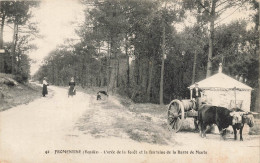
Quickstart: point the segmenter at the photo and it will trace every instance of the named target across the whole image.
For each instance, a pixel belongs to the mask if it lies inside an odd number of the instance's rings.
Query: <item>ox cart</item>
[[[250,112],[251,92],[252,88],[243,83],[238,81],[231,77],[222,73],[222,63],[219,66],[219,72],[205,79],[198,82],[199,88],[203,90],[201,98],[202,101],[215,106],[220,106],[224,107],[228,109],[237,108],[241,109],[247,112]],[[198,111],[195,101],[191,100],[194,96],[193,95],[193,90],[196,86],[196,84],[193,84],[187,88],[191,89],[190,90],[190,99],[180,100],[176,99],[170,102],[167,113],[168,114],[167,121],[169,129],[177,133],[181,128],[183,124],[184,119],[188,117],[192,117],[196,121],[198,117]]]
[[[194,118],[194,122],[196,126],[197,125],[196,122],[198,114],[198,112],[196,107],[196,103],[194,100],[186,99],[182,100],[174,99],[176,100],[172,100],[168,106],[167,117],[167,124],[170,131],[177,132],[181,129],[183,122],[186,117],[189,117]]]

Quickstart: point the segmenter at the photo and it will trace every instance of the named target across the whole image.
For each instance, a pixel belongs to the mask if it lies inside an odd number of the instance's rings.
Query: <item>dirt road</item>
[[[0,113],[0,163],[4,162],[21,163],[56,163],[60,162],[64,163],[69,162],[109,162],[113,163],[118,162],[200,162],[248,162],[252,163],[259,162],[259,137],[245,136],[244,142],[235,141],[230,138],[226,141],[220,140],[219,135],[215,135],[211,134],[205,139],[200,138],[198,133],[186,132],[181,132],[173,135],[167,131],[164,119],[150,115],[137,114],[128,110],[112,97],[107,100],[97,103],[94,96],[78,92],[76,96],[72,98],[68,98],[66,89],[55,87],[49,87],[50,92],[48,97],[36,100],[26,105],[21,105]]]

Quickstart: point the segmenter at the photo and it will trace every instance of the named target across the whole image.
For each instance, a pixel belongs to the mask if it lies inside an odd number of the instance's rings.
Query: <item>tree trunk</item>
[[[165,48],[165,25],[163,21],[163,38],[162,42],[163,40],[162,45],[162,60],[161,71],[160,86],[160,105],[163,105],[163,92],[164,76],[164,64]]]
[[[138,91],[139,93],[139,86],[140,76],[139,72],[140,60],[138,53],[136,53],[135,49],[134,52],[135,58],[134,63],[133,78],[133,82],[132,82],[134,86],[132,92],[131,98],[133,101],[136,95]]]
[[[197,58],[197,52],[195,49],[194,58],[193,66],[192,79],[192,85],[195,81],[196,70]]]
[[[101,65],[100,68],[101,66],[100,71],[100,87],[104,86],[105,81],[104,83],[105,80],[104,67],[103,61],[101,61]]]
[[[116,87],[116,81],[117,71],[116,73],[117,69],[117,61],[114,57],[112,60],[111,58],[111,68],[110,79],[109,88],[112,93],[114,92],[114,88]]]
[[[1,22],[0,37],[0,49],[3,49],[3,35],[5,20],[5,14],[3,14],[2,17]],[[4,53],[2,54],[0,54],[0,72],[5,72],[4,67]],[[0,9],[1,7],[1,3],[3,2],[0,2]]]
[[[55,84],[55,67],[54,60],[52,60],[52,83]]]
[[[110,60],[111,64],[110,62],[111,68],[110,79],[109,88],[113,94],[114,90],[115,86],[116,88],[117,80],[117,56],[116,43],[115,45],[116,41],[115,41],[112,36],[110,46],[111,46],[110,48],[111,56],[110,54],[111,58]]]
[[[206,77],[210,77],[212,74],[212,63],[213,49],[214,33],[214,28],[215,18],[215,14],[216,0],[212,0],[212,5],[210,15],[210,28],[209,43],[209,51],[208,56],[207,71]]]
[[[127,59],[127,75],[126,82],[127,80],[126,84],[127,82],[127,88],[129,88],[130,84],[130,66],[129,62],[128,47],[128,43],[127,45],[128,41],[128,37],[126,33],[126,35],[125,50],[126,55]]]
[[[21,55],[22,51],[21,50],[20,51],[18,46],[17,48],[18,50],[17,55],[17,69],[19,73],[21,69],[21,59],[22,55],[21,57],[22,53]]]
[[[119,58],[117,55],[117,63],[116,76],[116,87],[119,87],[119,65],[120,67],[119,62]]]
[[[260,91],[259,86],[258,86],[256,102],[255,109],[256,107],[255,111],[258,112],[260,112],[260,100],[259,102],[260,95]],[[260,21],[260,0],[258,3],[258,10],[259,18],[258,16],[259,19],[259,23]],[[260,59],[259,49],[260,45],[260,41],[258,41],[259,46],[258,47],[258,56]],[[258,23],[258,33],[260,36],[260,26]],[[260,82],[260,74],[258,77],[258,85]],[[259,74],[260,72],[260,66],[258,66],[259,68]]]
[[[147,91],[147,99],[149,103],[151,99],[150,100],[151,91],[153,76],[153,72],[154,62],[152,57],[151,60],[149,62],[149,77]]]
[[[107,78],[106,82],[107,86],[107,92],[109,92],[109,88],[110,78],[110,62],[111,58],[110,51],[111,47],[110,49],[110,44],[108,41],[108,50],[107,65],[107,71],[106,69],[107,74]]]
[[[16,47],[17,35],[17,30],[18,26],[14,20],[14,25],[13,36],[13,40],[11,52],[12,58],[12,74],[14,74],[14,68],[15,64],[14,63],[15,51]]]
[[[141,87],[142,85],[141,89],[146,91],[142,93],[146,93],[147,83],[147,76],[148,74],[147,69],[148,63],[146,58],[143,58],[141,63],[143,64],[140,65],[141,71],[140,69],[141,75]]]
[[[139,85],[139,77],[140,79],[139,74],[139,64],[140,66],[139,61],[140,63],[139,55],[137,54],[135,54],[136,57],[135,58],[134,73],[134,82],[136,86]]]
[[[86,85],[86,71],[87,73],[86,63],[85,54],[83,53],[82,67],[81,70],[81,86],[84,88]]]

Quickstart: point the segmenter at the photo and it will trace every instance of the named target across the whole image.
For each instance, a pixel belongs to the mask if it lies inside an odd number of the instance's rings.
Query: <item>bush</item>
[[[22,73],[20,74],[16,74],[14,79],[18,82],[20,83],[24,83],[27,82],[29,77],[28,74]]]

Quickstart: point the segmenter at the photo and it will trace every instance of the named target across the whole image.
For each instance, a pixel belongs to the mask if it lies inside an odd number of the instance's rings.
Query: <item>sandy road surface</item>
[[[78,92],[74,98],[68,99],[66,89],[54,87],[48,87],[51,89],[49,97],[36,100],[26,105],[21,105],[0,113],[0,163],[5,162],[20,163],[37,163],[46,162],[50,163],[81,162],[112,162],[190,162],[248,162],[252,163],[259,162],[259,137],[246,137],[244,142],[230,140],[224,141],[219,140],[219,135],[208,135],[207,139],[200,138],[197,133],[181,132],[171,136],[166,144],[151,144],[132,140],[127,133],[126,129],[131,123],[135,123],[136,116],[124,109],[120,109],[120,105],[117,103],[109,109],[103,108],[96,103],[94,98],[86,94]],[[57,153],[61,150],[73,150],[71,154]],[[118,119],[128,122],[120,125]]]

